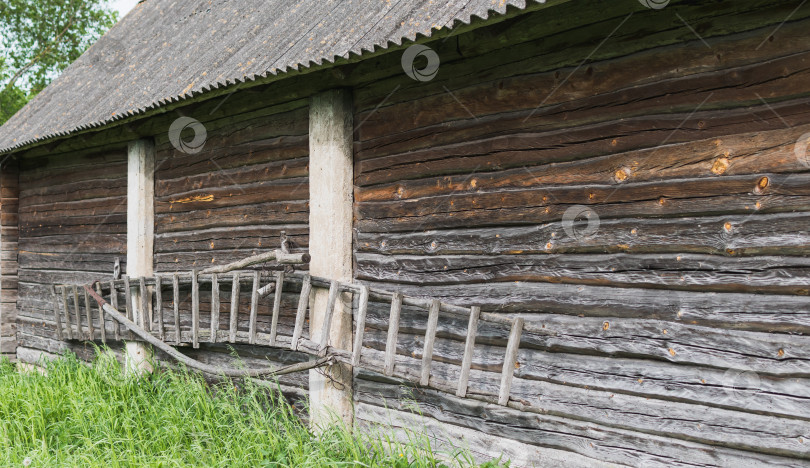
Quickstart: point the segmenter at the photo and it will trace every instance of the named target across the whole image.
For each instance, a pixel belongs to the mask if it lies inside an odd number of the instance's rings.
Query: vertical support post
[[[312,275],[350,283],[353,277],[352,252],[353,195],[353,114],[351,93],[347,90],[330,90],[311,96],[309,115],[309,147],[310,157],[309,190],[310,209],[309,218],[309,250],[312,257],[309,270]],[[352,372],[350,367],[342,363],[319,370],[310,370],[309,381],[311,424],[316,430],[329,422],[330,411],[350,427],[353,421],[352,392]],[[349,351],[352,349],[352,329],[351,294],[343,293],[335,305],[327,343],[332,347]],[[310,338],[317,343],[321,341],[322,326],[326,315],[327,291],[316,287],[311,309]]]
[[[127,259],[126,268],[128,277],[151,277],[154,272],[153,258],[154,228],[154,184],[155,150],[154,144],[151,140],[141,139],[129,143],[128,148],[127,220]],[[134,373],[151,372],[151,349],[141,342],[127,342],[125,355],[127,371]],[[149,302],[140,298],[141,292],[126,290],[127,296],[133,295],[129,302],[132,306],[134,323],[145,324],[147,311],[143,309],[143,304]]]
[[[16,359],[16,328],[18,285],[18,243],[19,169],[17,159],[12,157],[3,161],[0,170],[0,354],[12,359]]]

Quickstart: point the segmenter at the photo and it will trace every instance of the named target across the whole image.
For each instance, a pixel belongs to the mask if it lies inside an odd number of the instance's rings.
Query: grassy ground
[[[0,362],[0,466],[52,467],[57,466],[166,466],[268,467],[329,466],[442,466],[433,453],[427,438],[414,433],[409,444],[400,444],[384,432],[354,435],[342,428],[334,428],[315,438],[300,421],[289,404],[275,393],[247,382],[237,390],[231,382],[209,387],[197,374],[163,370],[145,378],[125,378],[116,359],[108,354],[102,354],[91,366],[84,365],[71,355],[46,364],[46,375],[35,372],[20,373],[8,362]],[[457,453],[458,465],[468,464],[469,456]]]

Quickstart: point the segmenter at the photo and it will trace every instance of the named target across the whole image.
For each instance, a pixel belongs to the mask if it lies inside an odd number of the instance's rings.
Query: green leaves
[[[19,0],[4,0],[0,5],[0,125],[4,122],[77,58],[109,28],[117,21],[117,13],[110,9],[106,0],[47,0],[41,1]]]

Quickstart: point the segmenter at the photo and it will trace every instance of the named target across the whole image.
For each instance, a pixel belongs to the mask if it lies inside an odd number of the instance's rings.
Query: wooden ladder
[[[278,375],[336,363],[340,363],[406,380],[418,385],[466,397],[477,333],[481,323],[508,329],[508,336],[497,398],[473,396],[502,405],[508,404],[522,333],[527,330],[536,335],[546,336],[554,334],[543,328],[525,323],[522,317],[508,318],[498,314],[482,312],[478,306],[463,307],[428,298],[408,297],[397,291],[388,291],[309,275],[305,273],[280,271],[270,272],[236,270],[256,263],[256,258],[261,257],[265,261],[272,256],[265,255],[215,269],[159,275],[143,278],[124,278],[105,282],[96,282],[86,286],[56,284],[52,285],[54,316],[59,340],[100,340],[105,344],[108,338],[146,341],[189,366],[206,372],[231,376],[254,375]],[[172,347],[184,344],[199,348],[201,342],[246,344],[290,349],[314,356],[314,360],[281,368],[253,369],[235,369],[210,366],[189,358]],[[467,320],[467,328],[456,388],[431,380],[432,355],[441,313]],[[422,308],[428,312],[420,372],[396,364],[400,317],[403,305]],[[353,349],[349,351],[332,347],[328,340],[335,306],[341,294],[359,295],[354,314]],[[391,304],[384,356],[379,357],[363,344],[369,300]],[[311,296],[316,289],[329,290],[322,328],[317,342],[303,336]],[[288,284],[300,285],[294,328],[290,337],[277,332],[283,288]],[[257,328],[257,312],[260,299],[273,294],[270,333],[258,333]],[[238,330],[239,295],[244,285],[251,290],[248,330]],[[231,290],[229,329],[220,329],[220,287],[229,285]],[[183,286],[191,288],[190,329],[182,329],[180,319],[180,291]],[[200,326],[200,288],[211,290],[210,327],[203,331]],[[172,294],[172,321],[166,323],[162,299],[164,286],[169,286]],[[119,311],[118,293],[125,293],[124,313]],[[287,263],[304,263],[299,259],[287,259]],[[107,330],[108,317],[113,327]],[[132,304],[135,297],[140,304]]]

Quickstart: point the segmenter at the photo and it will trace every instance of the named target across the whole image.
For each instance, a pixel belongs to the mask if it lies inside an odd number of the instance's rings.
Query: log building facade
[[[438,439],[468,446],[483,459],[504,452],[518,466],[807,466],[810,459],[810,200],[810,63],[810,4],[776,0],[587,1],[409,3],[411,8],[392,13],[360,1],[331,2],[380,16],[357,41],[378,41],[372,46],[340,43],[354,32],[350,19],[301,10],[303,2],[283,2],[282,17],[308,24],[281,53],[261,59],[279,70],[245,80],[251,59],[197,50],[159,54],[177,63],[152,84],[139,83],[146,38],[126,39],[147,25],[156,36],[176,34],[175,27],[204,31],[235,6],[213,5],[208,19],[190,16],[210,2],[184,1],[170,8],[155,0],[144,1],[0,131],[3,160],[0,176],[0,351],[25,363],[69,349],[89,359],[93,348],[83,342],[56,339],[50,284],[111,279],[116,260],[126,273],[128,221],[128,144],[146,138],[154,144],[153,270],[162,274],[222,264],[277,247],[283,231],[296,249],[313,250],[325,224],[311,217],[310,203],[328,188],[309,184],[313,160],[313,99],[338,89],[348,104],[332,117],[350,130],[351,185],[327,189],[351,202],[351,279],[359,283],[523,319],[551,333],[521,340],[509,407],[483,403],[354,369],[348,392],[355,424],[422,425]],[[496,392],[510,330],[480,329],[472,361],[470,392]],[[400,315],[396,365],[419,369],[429,311],[405,305]],[[433,360],[456,364],[463,359],[467,322],[440,316]],[[283,20],[265,22],[259,35],[243,18],[231,32],[219,32],[244,52],[263,35],[287,45]],[[371,301],[365,324],[365,344],[385,350],[390,306]],[[235,348],[244,361],[298,362],[307,357],[299,353],[246,345]],[[202,344],[199,349],[179,348],[206,363],[229,361],[227,344]],[[338,48],[283,69],[299,42]],[[279,328],[293,329],[298,291],[292,288],[283,295]],[[290,395],[306,396],[313,377],[292,373],[279,381]],[[72,110],[68,100],[85,86],[102,88],[86,109]],[[257,314],[260,331],[269,329],[272,301],[262,301]],[[193,123],[173,134],[171,126],[184,117]],[[454,381],[437,368],[431,379]],[[244,291],[241,310],[248,314],[250,296]],[[203,322],[211,314],[201,300]],[[415,402],[423,415],[410,413]]]

